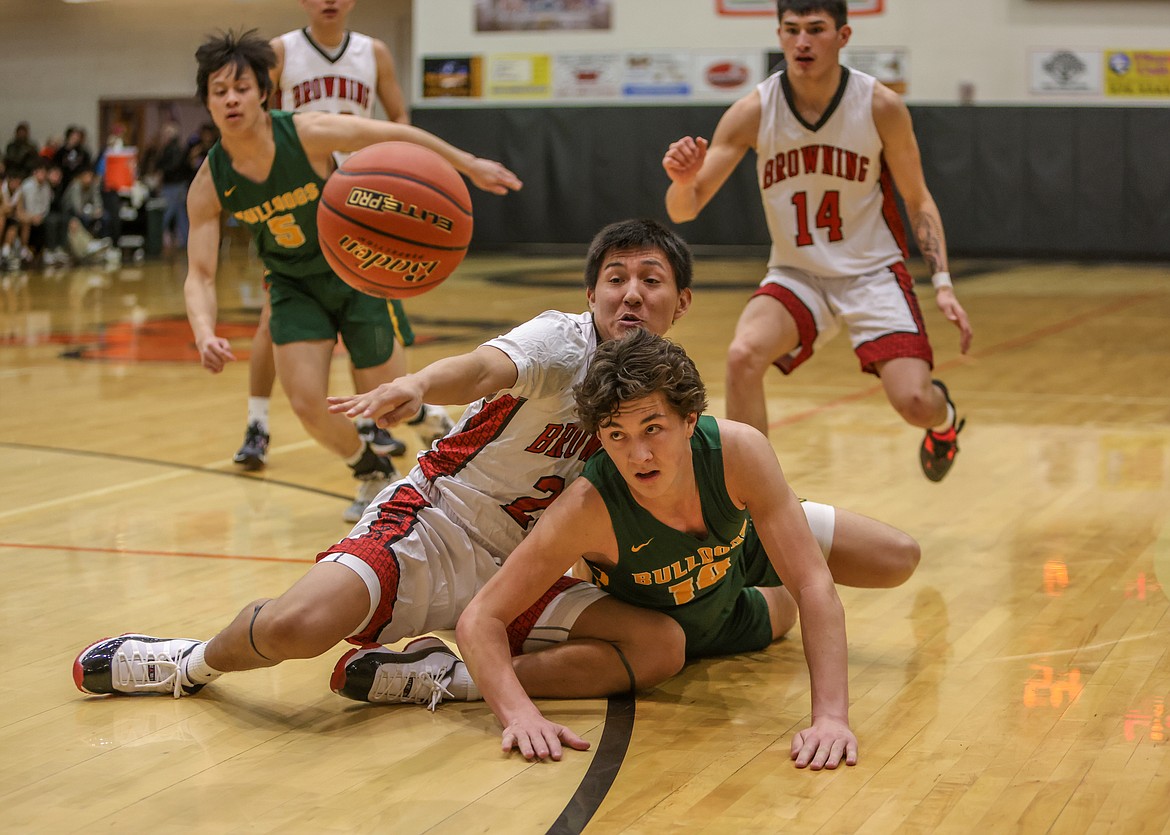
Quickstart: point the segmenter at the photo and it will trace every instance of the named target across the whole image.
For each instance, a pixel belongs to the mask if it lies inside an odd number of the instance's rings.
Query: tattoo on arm
[[[915,237],[921,253],[932,274],[947,270],[947,261],[943,233],[940,220],[932,212],[922,211],[912,221]]]

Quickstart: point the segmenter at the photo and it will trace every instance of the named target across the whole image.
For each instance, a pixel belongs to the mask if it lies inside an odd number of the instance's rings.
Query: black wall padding
[[[928,186],[941,210],[952,255],[1170,258],[1170,108],[1070,107],[912,106]],[[621,107],[418,108],[413,115],[415,123],[472,152],[504,162],[526,182],[522,192],[502,198],[472,190],[476,219],[473,249],[490,250],[525,244],[585,244],[603,224],[626,217],[647,216],[666,220],[662,198],[669,183],[660,161],[670,142],[686,134],[711,137],[723,107]],[[755,182],[754,157],[750,153],[698,219],[677,228],[692,245],[743,245],[758,253],[769,241]]]

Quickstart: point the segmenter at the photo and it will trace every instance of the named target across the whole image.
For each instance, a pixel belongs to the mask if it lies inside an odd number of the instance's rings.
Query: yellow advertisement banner
[[[1133,97],[1170,98],[1170,51],[1132,50],[1108,50],[1104,53],[1105,67],[1105,92],[1107,96]]]
[[[526,99],[547,99],[551,97],[552,85],[551,56],[547,54],[520,54],[496,54],[489,57],[487,75],[487,94],[489,98]]]

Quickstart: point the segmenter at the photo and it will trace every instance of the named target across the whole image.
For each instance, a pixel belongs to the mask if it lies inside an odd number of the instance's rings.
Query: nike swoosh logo
[[[651,543],[653,539],[653,537],[640,545],[632,546],[631,551],[634,553],[636,553]]]
[[[229,197],[233,194],[237,187],[234,185],[228,189],[224,193],[224,197]]]

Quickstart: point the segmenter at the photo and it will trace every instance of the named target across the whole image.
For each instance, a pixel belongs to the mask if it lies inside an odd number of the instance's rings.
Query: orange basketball
[[[371,145],[350,156],[327,180],[318,207],[318,238],[324,257],[339,277],[360,292],[384,298],[404,299],[429,291],[446,279],[463,260],[472,235],[473,221],[470,196],[462,176],[436,152],[414,143],[396,141]]]

